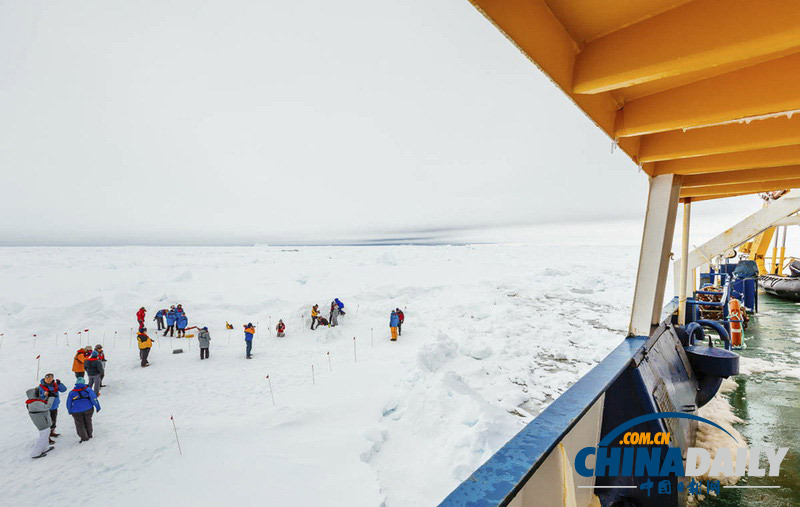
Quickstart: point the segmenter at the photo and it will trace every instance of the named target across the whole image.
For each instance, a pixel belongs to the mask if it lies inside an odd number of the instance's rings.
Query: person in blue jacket
[[[174,336],[174,329],[176,321],[176,315],[175,311],[174,306],[169,309],[166,315],[166,322],[167,326],[163,335],[163,336],[167,336],[168,332],[170,336]]]
[[[98,414],[101,408],[95,392],[87,385],[82,377],[76,380],[75,388],[68,393],[66,403],[68,412],[73,416],[75,423],[77,433],[80,438],[80,444],[92,438],[93,432],[92,417],[96,408]]]
[[[252,325],[252,323],[248,323],[248,324],[244,326],[244,331],[246,346],[246,358],[251,360],[252,356],[251,354],[252,350],[252,343],[253,337],[255,333],[255,326]]]
[[[167,309],[160,309],[156,314],[154,318],[154,319],[157,323],[157,330],[159,331],[165,329],[164,319],[167,313]]]
[[[339,298],[335,298],[334,301],[338,307],[339,308],[339,312],[341,315],[345,315],[346,313],[344,310],[344,306],[343,302],[340,301]]]
[[[393,309],[390,315],[390,321],[391,341],[396,341],[398,336],[398,330],[400,321],[397,312]]]
[[[48,398],[53,397],[55,399],[50,409],[50,413],[52,421],[50,434],[51,444],[53,438],[61,435],[55,432],[58,409],[60,402],[60,397],[59,393],[66,392],[67,389],[65,385],[61,383],[60,379],[55,379],[53,373],[48,373],[40,380],[40,384],[38,388],[39,397],[47,401]]]
[[[184,312],[176,313],[176,326],[178,333],[178,337],[185,337],[186,329],[188,325],[188,318]]]

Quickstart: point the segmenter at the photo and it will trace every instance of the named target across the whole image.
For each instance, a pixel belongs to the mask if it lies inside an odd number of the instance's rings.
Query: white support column
[[[658,324],[662,307],[668,270],[679,196],[681,177],[677,175],[661,175],[651,179],[637,276],[628,336],[649,336],[653,325]]]
[[[682,326],[686,324],[686,310],[688,267],[689,236],[690,230],[691,201],[684,202],[683,211],[682,244],[680,268],[679,295],[679,305],[678,324]]]

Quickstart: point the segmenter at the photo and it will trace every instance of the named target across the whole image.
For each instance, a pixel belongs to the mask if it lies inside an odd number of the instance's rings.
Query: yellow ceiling
[[[546,74],[649,175],[684,174],[681,198],[697,200],[800,187],[800,0],[624,0],[471,0],[473,4]]]

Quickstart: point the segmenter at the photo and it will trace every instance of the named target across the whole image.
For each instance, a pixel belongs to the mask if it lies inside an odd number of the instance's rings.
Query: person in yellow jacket
[[[148,358],[150,351],[152,347],[153,341],[146,333],[147,329],[142,327],[142,330],[137,333],[137,341],[140,353],[141,367],[145,367],[149,366]]]
[[[319,308],[317,304],[316,304],[312,307],[311,314],[311,329],[314,330],[315,328],[315,324],[319,325],[319,318],[320,314],[319,312]]]

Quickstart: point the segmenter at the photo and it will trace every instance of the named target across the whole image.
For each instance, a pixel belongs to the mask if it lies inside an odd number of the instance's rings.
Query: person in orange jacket
[[[252,323],[248,323],[248,324],[244,326],[244,331],[246,346],[246,358],[251,360],[252,356],[252,344],[253,338],[255,331],[255,327]]]
[[[85,369],[84,361],[87,357],[91,355],[91,346],[87,346],[79,349],[74,356],[72,370],[75,374],[76,378],[80,378],[84,377]]]

